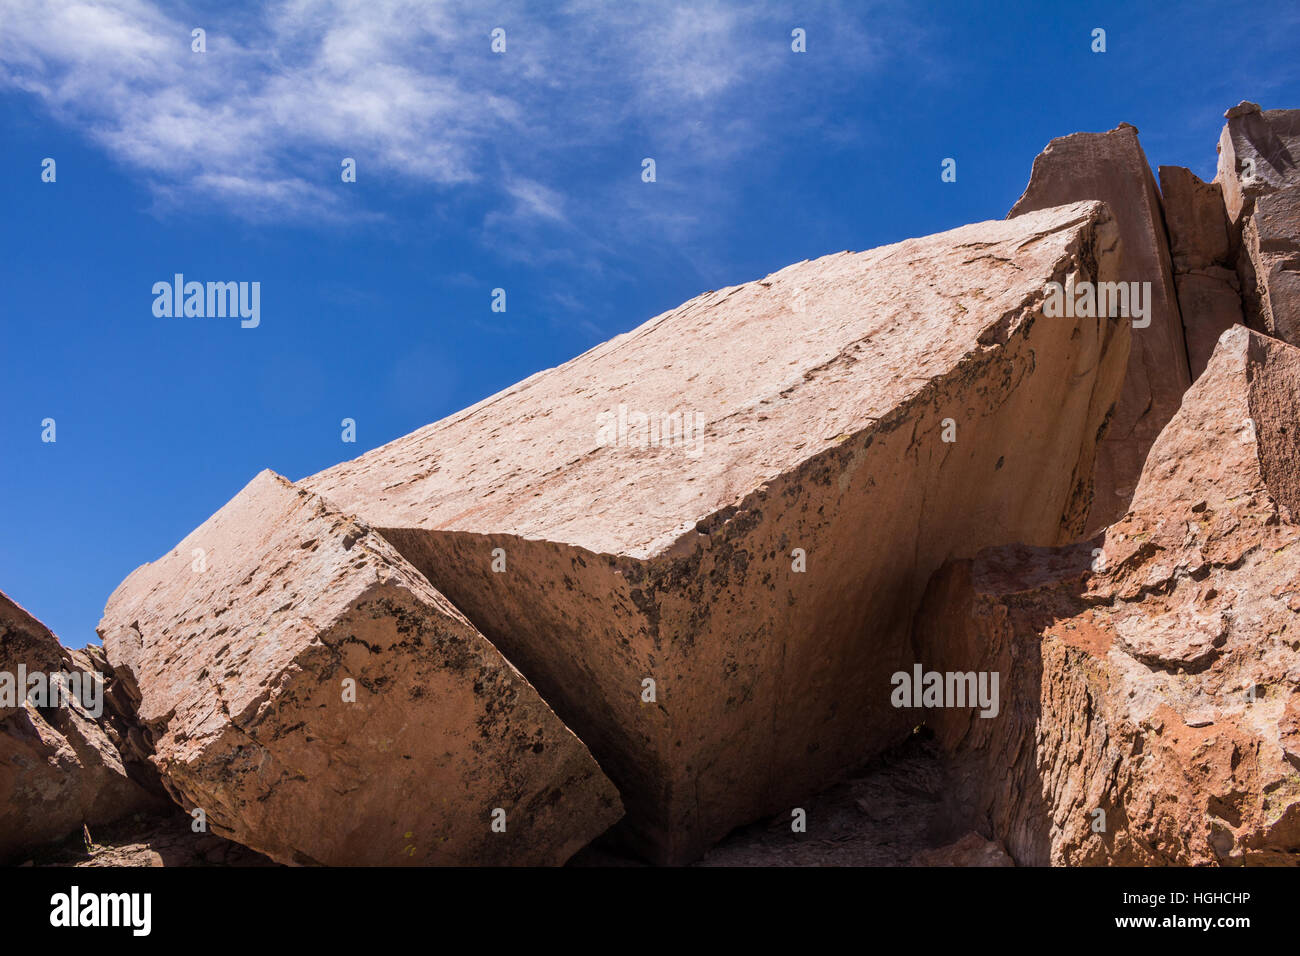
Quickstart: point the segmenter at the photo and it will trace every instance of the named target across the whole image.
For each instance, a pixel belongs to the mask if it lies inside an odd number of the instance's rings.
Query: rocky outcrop
[[[1238,230],[1253,212],[1254,204],[1260,197],[1300,182],[1300,110],[1284,109],[1263,111],[1256,103],[1244,101],[1224,112],[1226,121],[1218,146],[1218,163],[1215,182],[1221,185],[1230,224]]]
[[[1035,160],[1028,187],[1009,213],[1008,218],[1065,203],[1088,199],[1105,201],[1119,226],[1122,253],[1117,279],[1150,284],[1149,314],[1134,322],[1132,345],[1123,391],[1098,454],[1095,482],[1096,496],[1088,529],[1098,530],[1122,516],[1129,504],[1149,448],[1176,410],[1191,378],[1159,194],[1135,127],[1125,123],[1106,133],[1077,133],[1053,140]]]
[[[937,671],[1000,673],[1001,710],[987,719],[964,707],[925,711],[923,716],[961,768],[954,773],[952,814],[1004,843],[1018,862],[1030,864],[1294,864],[1300,857],[1300,761],[1295,734],[1300,692],[1300,351],[1237,326],[1225,333],[1208,367],[1153,448],[1130,513],[1100,539],[1061,549],[1001,548],[947,566],[933,579],[916,631],[917,655]]]
[[[126,716],[115,706],[115,678],[98,656],[98,648],[76,651],[65,649],[44,625],[0,592],[0,862],[19,862],[21,854],[66,836],[138,812],[157,809],[167,803],[152,769],[134,759],[125,739]],[[55,682],[69,692],[54,691]]]
[[[1232,326],[1243,322],[1240,285],[1234,266],[1235,259],[1221,187],[1218,183],[1205,183],[1184,167],[1160,166],[1159,175],[1180,313],[1183,324],[1191,377],[1194,381],[1204,370],[1222,333]]]
[[[1224,113],[1227,121],[1220,139],[1216,182],[1222,186],[1236,257],[1236,267],[1241,281],[1247,321],[1253,328],[1300,346],[1300,110],[1261,110],[1257,104],[1244,102]]]
[[[15,662],[76,663],[108,674],[105,714],[14,707],[1,714],[0,784],[11,794],[0,851],[13,853],[167,794],[177,805],[30,860],[59,863],[509,864],[916,865],[1296,863],[1300,847],[1300,351],[1298,240],[1300,111],[1229,110],[1215,182],[1164,165],[1158,189],[1132,126],[1055,139],[1035,161],[1028,188],[1005,220],[790,266],[761,280],[708,293],[457,414],[295,484],[266,471],[166,556],[134,572],[111,597],[100,629],[105,648],[69,653],[19,610],[0,603],[0,648]]]
[[[1090,505],[1095,443],[1120,390],[1130,333],[1126,320],[1043,316],[1046,284],[1117,279],[1116,228],[1104,206],[1090,201],[792,266],[759,281],[706,294],[556,369],[543,372],[452,417],[302,482],[376,528],[516,664],[587,744],[620,788],[629,814],[625,836],[645,857],[665,863],[690,860],[735,826],[778,812],[909,733],[910,727],[888,704],[888,677],[907,653],[910,622],[928,575],[945,560],[996,542],[1061,543],[1080,534]]]
[[[100,627],[109,659],[131,681],[163,783],[187,811],[201,810],[211,831],[286,863],[357,864],[559,864],[620,818],[619,797],[588,752],[515,669],[387,542],[363,523],[270,472],[262,472],[234,499],[160,560],[136,570],[112,595]]]
[[[1259,197],[1243,228],[1239,268],[1249,281],[1247,300],[1253,326],[1290,344],[1300,345],[1300,182]]]

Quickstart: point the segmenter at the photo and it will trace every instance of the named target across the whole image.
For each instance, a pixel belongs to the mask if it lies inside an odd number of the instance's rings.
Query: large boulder
[[[282,862],[334,864],[559,864],[622,816],[617,794],[586,749],[511,665],[385,541],[364,524],[271,472],[264,472],[166,556],[135,571],[111,596],[100,629],[110,661],[132,682],[162,781],[186,810],[200,810],[212,830]]]
[[[910,712],[929,723],[954,762],[953,816],[1001,842],[1023,864],[1293,864],[1300,850],[1300,420],[1300,350],[1237,326],[1224,334],[1211,362],[1153,448],[1130,514],[1098,540],[1060,549],[1002,547],[945,567],[933,580],[915,632],[918,658],[939,673],[999,673],[1001,705],[994,717],[955,707]]]
[[[1151,283],[1150,313],[1135,328],[1123,391],[1097,456],[1096,495],[1089,531],[1101,529],[1125,514],[1150,446],[1176,411],[1191,378],[1159,194],[1135,127],[1125,123],[1106,133],[1078,133],[1054,139],[1034,161],[1029,185],[1008,214],[1009,218],[1069,202],[1090,199],[1105,201],[1119,226],[1122,250],[1118,276],[1122,281]]]
[[[0,862],[18,862],[21,854],[69,835],[138,812],[155,810],[169,804],[150,766],[134,758],[126,739],[128,719],[115,702],[114,677],[93,647],[80,652],[64,648],[48,628],[4,594],[0,596]]]
[[[929,574],[948,558],[1012,540],[1057,545],[1082,532],[1090,503],[1096,441],[1117,398],[1128,358],[1129,322],[1117,319],[1045,317],[1046,284],[1117,280],[1117,229],[1102,203],[1082,202],[875,249],[795,264],[761,280],[705,294],[553,370],[302,483],[370,523],[515,663],[594,752],[623,794],[632,848],[659,862],[689,861],[733,827],[780,811],[908,734],[906,719],[887,705],[889,675],[909,653],[909,625]]]

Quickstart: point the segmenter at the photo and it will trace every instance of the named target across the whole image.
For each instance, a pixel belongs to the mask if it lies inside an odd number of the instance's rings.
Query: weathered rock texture
[[[1107,531],[1103,540],[1062,549],[1000,548],[946,567],[933,579],[916,632],[919,659],[941,671],[998,671],[1001,675],[1001,713],[990,719],[959,709],[926,710],[924,717],[965,769],[955,772],[954,813],[1005,844],[1019,863],[1110,864],[1297,863],[1300,857],[1300,577],[1300,351],[1239,326],[1226,332],[1208,367],[1154,447],[1129,515]]]
[[[1243,294],[1248,325],[1293,344],[1300,345],[1300,110],[1261,110],[1257,104],[1244,102],[1226,112],[1227,121],[1220,139],[1216,182],[1222,186]]]
[[[1088,529],[1100,529],[1125,514],[1150,446],[1177,409],[1191,378],[1159,194],[1134,126],[1123,124],[1107,133],[1078,133],[1053,140],[1034,162],[1029,185],[1008,214],[1008,218],[1069,202],[1089,199],[1105,201],[1119,225],[1122,255],[1117,277],[1123,281],[1151,282],[1152,295],[1150,325],[1133,329],[1132,346],[1123,391],[1097,456],[1096,497]]]
[[[1258,198],[1243,230],[1239,269],[1249,280],[1246,299],[1254,327],[1290,343],[1300,345],[1300,183]]]
[[[98,656],[98,648],[76,651],[65,649],[45,626],[0,592],[0,670],[17,680],[20,664],[28,674],[99,673],[104,679],[103,711],[97,716],[75,699],[58,706],[35,707],[29,701],[15,707],[0,707],[0,862],[20,862],[19,854],[82,830],[83,825],[97,826],[135,812],[160,808],[168,803],[150,767],[133,760],[122,731],[122,715],[115,702],[114,679]]]
[[[1160,166],[1159,176],[1179,306],[1184,329],[1191,378],[1195,380],[1204,371],[1222,333],[1232,326],[1243,322],[1240,285],[1234,266],[1235,259],[1221,187],[1218,183],[1205,183],[1184,167]]]
[[[1079,203],[876,249],[799,263],[757,282],[708,293],[559,367],[536,375],[478,405],[302,483],[374,526],[514,662],[591,748],[623,793],[633,844],[654,861],[688,861],[733,827],[783,810],[911,730],[888,704],[888,677],[908,650],[909,625],[928,576],[945,560],[995,542],[1062,543],[1079,535],[1089,507],[1095,443],[1120,390],[1131,332],[1125,320],[1044,318],[1040,310],[1047,281],[1117,279],[1117,229],[1101,203]],[[699,440],[672,442],[635,426],[638,413],[657,418],[672,412],[703,419]],[[603,445],[599,430],[626,416],[630,432]]]
[[[1252,213],[1254,203],[1259,197],[1300,182],[1300,109],[1262,111],[1257,103],[1243,102],[1225,112],[1226,123],[1220,137],[1218,148],[1218,165],[1215,181],[1221,185],[1230,223],[1235,226]]]
[[[587,751],[522,677],[427,581],[363,523],[270,472],[264,472],[171,553],[133,573],[111,597],[100,629],[110,659],[138,688],[140,720],[148,730],[162,780],[185,809],[202,808],[212,830],[282,862],[336,864],[560,864],[621,816],[617,794]],[[505,810],[505,833],[491,830],[493,810]]]

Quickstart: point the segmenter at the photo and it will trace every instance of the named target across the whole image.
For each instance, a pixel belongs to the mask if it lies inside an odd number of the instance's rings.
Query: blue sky
[[[375,447],[572,356],[704,291],[761,277],[792,262],[1002,217],[1023,189],[1034,157],[1053,136],[1134,123],[1151,163],[1185,165],[1210,179],[1224,108],[1249,98],[1268,108],[1300,107],[1300,9],[1293,3],[1183,3],[1175,15],[1146,4],[831,3],[795,4],[400,3],[306,0],[260,5],[0,0],[0,293],[0,587],[75,647],[90,642],[107,596],[132,569],[163,554],[267,466],[294,480]],[[261,326],[243,330],[237,319],[154,317],[152,286],[180,271],[192,280],[261,282]],[[357,183],[341,182],[342,158],[357,159]],[[357,421],[357,444],[341,442],[341,419]],[[957,182],[940,182],[943,158],[957,159]],[[1093,28],[1107,30],[1107,52],[1090,52]],[[490,51],[493,28],[506,29],[506,53]],[[793,28],[806,30],[807,53],[791,52]],[[655,158],[657,182],[641,182],[643,158]],[[41,442],[43,419],[56,419],[57,442]],[[193,28],[206,29],[206,53],[191,51]],[[506,289],[506,313],[491,311],[493,288]],[[56,159],[56,182],[41,182],[43,158]]]

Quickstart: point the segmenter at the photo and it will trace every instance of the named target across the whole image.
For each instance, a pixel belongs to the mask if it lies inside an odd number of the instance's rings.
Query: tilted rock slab
[[[122,718],[111,700],[113,679],[92,650],[74,651],[63,647],[49,629],[4,594],[0,592],[0,670],[12,684],[16,706],[0,706],[0,862],[17,863],[26,851],[134,813],[156,809],[169,804],[149,766],[133,761],[115,722]],[[48,684],[54,675],[99,675],[100,691],[60,697],[58,704],[43,691],[28,699],[28,688],[19,686],[20,673],[24,679],[36,675]]]
[[[543,372],[456,415],[302,482],[374,526],[513,661],[590,747],[624,795],[632,847],[657,862],[689,861],[735,826],[782,811],[907,734],[910,728],[888,705],[888,676],[908,650],[908,629],[926,580],[945,559],[997,542],[1061,543],[1080,533],[1089,506],[1095,442],[1120,389],[1130,335],[1127,322],[1043,317],[1039,309],[1049,280],[1115,278],[1117,232],[1104,205],[1081,203],[879,248],[799,263],[758,281],[705,294],[555,369]]]
[[[1005,845],[1022,864],[1295,864],[1300,853],[1300,393],[1300,350],[1237,326],[1225,333],[1208,367],[1154,447],[1130,514],[1098,541],[1063,549],[997,548],[944,568],[933,581],[917,625],[917,651],[928,670],[1000,673],[1001,699],[997,717],[982,718],[966,707],[917,711],[957,761],[953,815]]]
[[[1149,449],[1175,412],[1191,379],[1159,194],[1134,126],[1125,123],[1106,133],[1078,133],[1054,139],[1034,161],[1030,183],[1007,217],[1089,198],[1107,202],[1120,229],[1122,256],[1119,278],[1127,282],[1151,283],[1150,325],[1133,329],[1132,347],[1122,395],[1098,454],[1095,501],[1089,530],[1101,529],[1126,513]]]
[[[135,681],[140,719],[149,731],[162,780],[186,810],[202,809],[211,830],[285,863],[362,864],[559,864],[621,817],[617,794],[588,752],[515,669],[383,539],[357,520],[271,472],[264,472],[168,555],[135,571],[110,598],[100,629],[110,661]]]
[[[1220,139],[1216,181],[1222,188],[1237,256],[1236,266],[1241,282],[1248,325],[1295,345],[1300,345],[1300,110],[1261,110],[1257,104],[1244,102],[1224,113],[1227,120]]]

